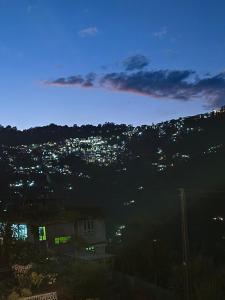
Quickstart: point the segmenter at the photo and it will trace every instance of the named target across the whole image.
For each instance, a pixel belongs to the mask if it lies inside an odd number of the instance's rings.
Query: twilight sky
[[[225,0],[214,0],[0,0],[0,96],[1,102],[0,125],[14,125],[20,128],[27,128],[51,123],[72,125],[73,124],[96,124],[108,121],[117,123],[138,124],[149,124],[161,121],[204,112],[225,104]]]

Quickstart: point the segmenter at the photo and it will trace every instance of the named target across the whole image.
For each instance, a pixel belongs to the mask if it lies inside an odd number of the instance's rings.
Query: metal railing
[[[37,295],[32,296],[28,297],[18,298],[21,300],[58,300],[57,295],[57,293],[56,292],[52,292],[50,293],[49,293]]]

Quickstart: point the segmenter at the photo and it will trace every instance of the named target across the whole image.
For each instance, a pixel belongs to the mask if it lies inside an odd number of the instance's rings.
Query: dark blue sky
[[[51,123],[64,124],[95,124],[111,121],[118,123],[147,124],[177,117],[196,114],[219,106],[225,103],[225,0],[219,0],[170,0],[31,0],[0,0],[0,86],[1,100],[0,123],[4,125],[9,124],[24,128]]]

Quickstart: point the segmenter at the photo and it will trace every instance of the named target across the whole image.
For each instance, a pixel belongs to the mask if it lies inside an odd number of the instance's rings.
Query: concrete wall
[[[47,225],[46,226],[47,244],[49,248],[53,249],[58,253],[66,254],[67,253],[75,253],[80,246],[79,237],[84,240],[86,245],[83,248],[83,250],[79,250],[80,253],[86,253],[86,246],[95,246],[95,253],[103,255],[105,254],[106,236],[105,227],[105,223],[103,219],[90,219],[92,226],[88,230],[87,226],[87,219],[83,219],[76,222],[64,223],[58,223]],[[58,244],[60,245],[55,244],[55,238],[64,236],[72,236],[71,241],[65,244]]]
[[[75,227],[73,222],[69,222],[71,223],[58,223],[47,225],[46,224],[46,229],[47,243],[48,247],[52,249],[58,253],[64,254],[69,253],[75,253],[75,247],[76,243],[75,238]],[[60,237],[64,237],[67,236],[71,236],[71,240],[68,243],[64,244],[55,244],[55,238]]]
[[[85,231],[85,227],[84,224],[85,220],[82,220],[78,221],[78,235],[79,235],[88,243],[92,244],[97,243],[101,243],[106,241],[105,223],[103,219],[94,219],[93,222],[93,230],[89,232],[87,231]]]

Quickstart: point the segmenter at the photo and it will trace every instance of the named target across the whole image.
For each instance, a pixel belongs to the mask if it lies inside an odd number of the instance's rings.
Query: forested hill
[[[194,133],[209,129],[212,132],[222,125],[224,125],[225,106],[214,112],[184,118],[180,118],[176,120],[172,120],[156,124],[133,127],[132,125],[108,123],[96,126],[92,125],[87,125],[77,126],[76,124],[71,127],[67,126],[68,125],[63,126],[52,124],[41,127],[36,127],[24,130],[19,130],[15,127],[8,126],[4,127],[0,125],[0,145],[10,145],[33,144],[44,143],[53,141],[58,142],[68,138],[86,138],[92,136],[100,136],[104,138],[123,135],[135,136],[139,136],[143,134],[151,136],[151,134],[153,139],[157,134],[159,138],[167,135],[168,139],[176,140],[176,135],[181,135],[185,133]]]
[[[214,190],[223,189],[225,174],[225,108],[208,113],[150,125],[135,127],[127,125],[117,125],[110,123],[96,126],[88,125],[71,127],[52,125],[20,131],[10,127],[0,127],[0,177],[1,181],[0,210],[6,212],[16,205],[17,209],[24,206],[24,201],[42,199],[59,198],[70,204],[98,204],[109,208],[110,214],[120,209],[122,218],[123,214],[131,216],[139,211],[152,214],[159,209],[168,213],[171,203],[170,198],[177,197],[177,188],[182,187],[189,189],[210,189]]]

